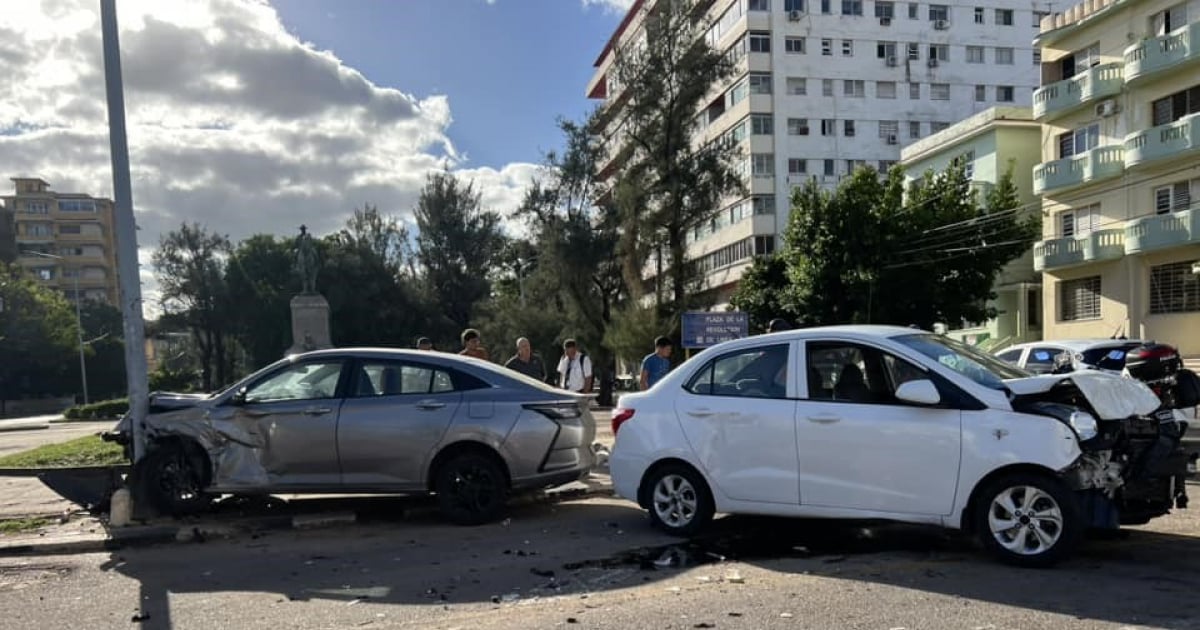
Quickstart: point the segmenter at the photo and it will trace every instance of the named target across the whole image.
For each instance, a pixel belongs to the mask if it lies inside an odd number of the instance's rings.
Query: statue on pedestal
[[[287,354],[293,354],[331,347],[328,302],[315,290],[319,267],[319,263],[315,244],[305,225],[300,225],[300,235],[296,238],[294,257],[295,271],[301,282],[301,292],[290,301],[293,344]]]
[[[316,282],[318,267],[317,255],[312,238],[305,225],[300,225],[300,234],[297,238],[295,248],[296,273],[300,276],[302,288],[301,295],[311,295],[316,293]]]

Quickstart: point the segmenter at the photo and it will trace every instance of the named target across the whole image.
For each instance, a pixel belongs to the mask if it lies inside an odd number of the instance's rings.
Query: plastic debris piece
[[[781,619],[782,618],[789,619],[794,617],[793,613],[785,612],[780,614]]]
[[[745,579],[738,571],[733,571],[725,576],[725,580],[731,583],[736,584],[745,584]]]

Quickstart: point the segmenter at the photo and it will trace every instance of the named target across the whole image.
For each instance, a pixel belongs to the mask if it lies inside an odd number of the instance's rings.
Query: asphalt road
[[[63,442],[83,436],[110,430],[118,423],[112,420],[99,422],[58,422],[50,424],[49,428],[5,431],[0,432],[0,456],[22,451],[48,444]],[[0,425],[6,422],[15,422],[11,420],[0,420]]]
[[[1132,531],[1125,540],[1089,541],[1079,557],[1052,571],[1020,570],[994,564],[959,537],[924,528],[832,526],[775,519],[725,518],[704,541],[683,545],[652,530],[642,512],[622,500],[594,499],[551,506],[530,506],[513,510],[509,523],[462,529],[430,519],[408,521],[385,518],[338,529],[265,533],[261,537],[169,545],[104,554],[0,559],[0,618],[5,628],[357,628],[361,627],[480,628],[909,628],[1200,628],[1200,511],[1183,511]]]

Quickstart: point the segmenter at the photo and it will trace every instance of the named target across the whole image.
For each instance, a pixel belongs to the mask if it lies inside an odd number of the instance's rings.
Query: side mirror
[[[231,404],[235,406],[241,406],[246,404],[247,389],[243,387],[236,392],[230,400]]]
[[[895,395],[898,400],[919,405],[932,406],[940,404],[941,400],[941,396],[933,382],[929,380],[914,380],[902,384],[897,390]]]

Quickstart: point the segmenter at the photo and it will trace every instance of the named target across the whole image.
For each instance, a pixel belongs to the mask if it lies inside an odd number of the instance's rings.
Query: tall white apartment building
[[[691,234],[690,252],[706,272],[706,287],[719,303],[727,301],[754,256],[773,252],[787,224],[792,189],[812,178],[831,188],[861,164],[886,170],[900,159],[900,148],[992,107],[1012,104],[1028,106],[1040,79],[1040,60],[1032,42],[1051,6],[1025,0],[987,0],[937,3],[873,0],[711,0],[707,9],[711,24],[707,41],[737,61],[734,77],[715,91],[701,115],[703,141],[727,135],[742,148],[748,197],[730,200],[710,225]],[[619,89],[611,79],[615,47],[639,35],[643,14],[658,0],[636,0],[597,60],[587,96],[605,101],[605,107],[620,108]],[[615,153],[601,171],[614,172]]]

